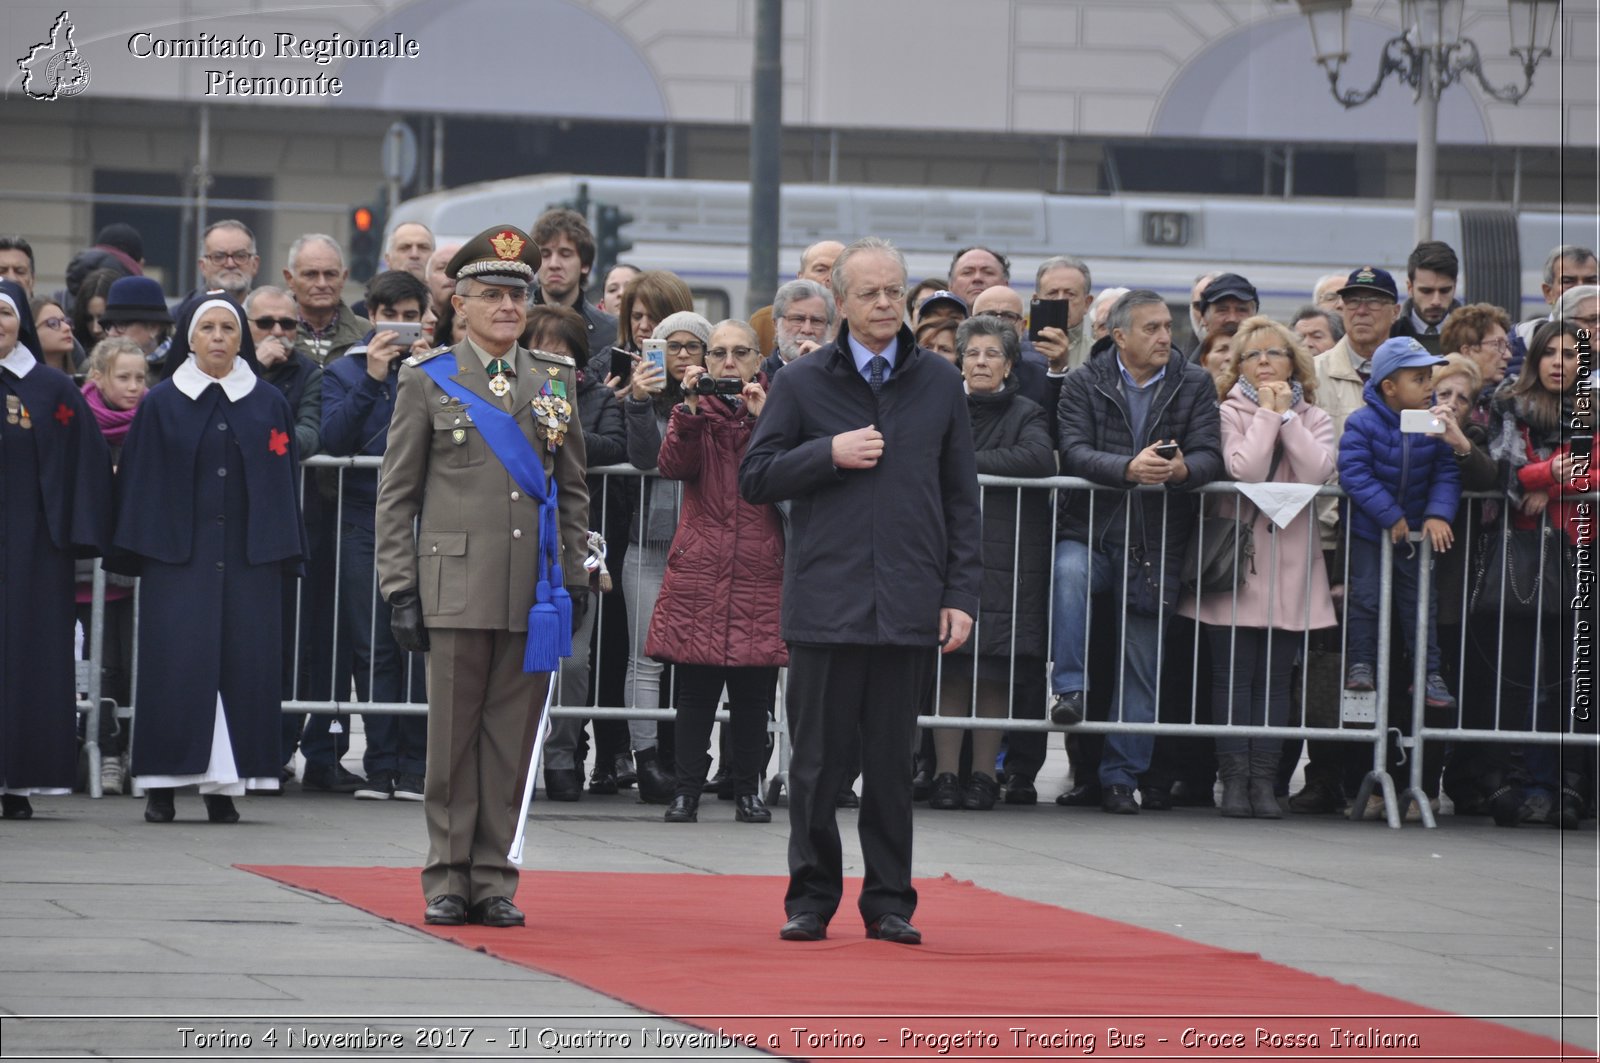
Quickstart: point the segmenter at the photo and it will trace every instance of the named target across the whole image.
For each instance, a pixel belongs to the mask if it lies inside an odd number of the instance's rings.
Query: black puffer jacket
[[[1201,499],[1192,490],[1223,477],[1218,403],[1214,381],[1204,369],[1174,354],[1154,392],[1142,436],[1135,441],[1115,347],[1066,376],[1057,410],[1062,474],[1084,478],[1120,491],[1096,491],[1092,512],[1087,491],[1062,491],[1059,496],[1058,538],[1090,542],[1092,549],[1112,555],[1125,553],[1130,574],[1129,607],[1147,615],[1176,604],[1182,565]],[[1135,492],[1124,476],[1129,461],[1153,441],[1177,439],[1190,475],[1184,482],[1165,489]]]
[[[985,487],[982,498],[982,586],[974,636],[958,653],[969,653],[974,642],[982,656],[1046,656],[1052,555],[1050,489]],[[1056,459],[1044,409],[1021,393],[1014,377],[997,393],[968,395],[978,474],[1031,478],[1055,475]]]

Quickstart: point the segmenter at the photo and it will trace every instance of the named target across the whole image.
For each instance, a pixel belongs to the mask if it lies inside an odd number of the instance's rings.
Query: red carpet
[[[785,880],[778,877],[560,872],[524,872],[517,900],[530,917],[526,930],[424,927],[416,869],[252,866],[242,869],[323,895],[514,963],[557,975],[644,1010],[733,1037],[783,1057],[810,1059],[1132,1056],[1147,1059],[1293,1059],[1320,1056],[1421,1060],[1596,1058],[1565,1045],[1485,1021],[1444,1014],[1236,952],[993,892],[949,878],[920,881],[916,922],[930,942],[919,948],[865,940],[852,902],[860,882],[846,882],[846,902],[822,943],[788,943],[777,938]],[[1232,1041],[1184,1046],[1186,1028]],[[653,1044],[636,1032],[626,1050],[650,1056]],[[705,1042],[705,1056],[719,1054],[714,1040]]]

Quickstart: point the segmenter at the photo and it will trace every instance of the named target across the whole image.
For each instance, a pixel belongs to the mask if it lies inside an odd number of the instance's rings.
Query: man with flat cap
[[[445,271],[456,280],[452,305],[467,325],[463,342],[408,358],[401,369],[376,502],[375,529],[379,588],[392,610],[392,628],[402,650],[427,652],[428,731],[424,803],[430,846],[422,877],[427,924],[523,926],[525,916],[513,903],[519,872],[508,856],[550,670],[570,648],[570,628],[588,604],[580,592],[569,598],[562,584],[580,588],[588,583],[582,568],[588,502],[584,440],[575,407],[576,367],[570,358],[523,348],[517,341],[526,324],[527,291],[539,263],[539,248],[514,226],[498,226],[482,232],[457,252]]]

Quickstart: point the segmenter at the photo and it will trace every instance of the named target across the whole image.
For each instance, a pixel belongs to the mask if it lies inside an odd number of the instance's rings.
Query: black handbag
[[[1509,518],[1499,531],[1490,531],[1483,536],[1470,605],[1472,614],[1498,615],[1503,611],[1506,617],[1528,617],[1558,613],[1563,605],[1563,580],[1570,571],[1563,530],[1546,521],[1538,529],[1518,529],[1510,526]]]
[[[1245,566],[1251,576],[1255,574],[1254,559],[1253,522],[1260,509],[1253,507],[1247,520],[1242,511],[1244,503],[1241,495],[1240,510],[1235,517],[1202,517],[1185,561],[1180,581],[1187,590],[1202,594],[1230,593],[1246,585]],[[1281,440],[1275,447],[1266,483],[1273,481],[1283,453]]]

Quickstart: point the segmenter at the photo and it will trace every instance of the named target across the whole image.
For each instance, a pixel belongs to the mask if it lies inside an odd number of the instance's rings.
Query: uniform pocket
[[[418,539],[417,550],[422,602],[424,614],[450,614],[462,612],[467,605],[467,532],[423,532]]]
[[[449,468],[466,468],[482,464],[486,456],[486,445],[478,428],[467,415],[465,408],[457,405],[438,408],[433,415],[433,427],[434,433],[433,452]]]

